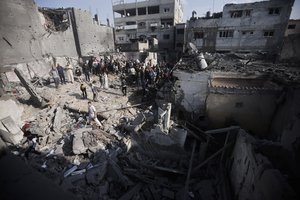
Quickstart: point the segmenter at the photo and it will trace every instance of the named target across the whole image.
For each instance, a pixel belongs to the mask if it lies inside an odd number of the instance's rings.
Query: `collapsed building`
[[[109,74],[110,85],[108,90],[101,89],[99,101],[94,103],[98,117],[103,125],[102,129],[88,123],[87,114],[87,104],[92,95],[88,89],[88,99],[82,99],[79,88],[80,80],[77,76],[75,83],[63,85],[56,89],[52,83],[44,84],[51,66],[54,62],[63,64],[71,59],[76,66],[78,56],[84,57],[103,53],[121,60],[136,59],[137,54],[122,54],[110,52],[111,34],[101,32],[102,27],[97,24],[86,11],[71,9],[39,9],[30,1],[1,1],[1,13],[18,14],[23,18],[13,17],[7,23],[1,16],[3,27],[9,27],[0,33],[3,35],[1,57],[1,83],[2,89],[0,105],[0,149],[0,194],[2,199],[124,199],[210,199],[214,200],[233,199],[280,199],[299,199],[299,99],[299,89],[300,73],[298,63],[271,63],[263,53],[244,54],[240,53],[205,53],[200,56],[198,51],[192,44],[176,65],[171,70],[173,76],[161,81],[144,96],[138,87],[131,84],[128,96],[122,96],[120,92],[121,85],[119,77],[113,74]],[[110,27],[104,27],[109,33]],[[91,41],[99,40],[96,44]],[[46,35],[39,38],[39,34]],[[183,29],[184,25],[177,28]]]

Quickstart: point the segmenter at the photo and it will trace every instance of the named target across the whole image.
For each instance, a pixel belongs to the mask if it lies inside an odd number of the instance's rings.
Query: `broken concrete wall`
[[[243,128],[261,136],[265,136],[268,132],[276,107],[277,93],[273,94],[261,93],[251,93],[254,91],[240,91],[236,90],[235,93],[228,94],[227,92],[225,93],[221,89],[213,93],[211,91],[207,98],[206,102],[206,106],[207,116],[209,120],[211,128],[219,128],[233,124],[237,124],[243,127]]]
[[[211,52],[215,51],[216,43],[216,38],[217,36],[219,23],[221,22],[221,18],[216,18],[218,19],[194,19],[196,20],[190,19],[192,20],[187,21],[186,35],[185,34],[186,39],[186,43],[187,45],[190,41],[191,42],[196,45],[197,48],[202,51],[207,51]]]
[[[66,21],[70,21],[69,26],[66,30],[58,31],[52,31],[48,29],[45,28],[47,21],[45,18],[44,14],[41,12],[38,13],[40,18],[40,22],[44,29],[48,30],[47,31],[42,39],[42,50],[44,55],[47,54],[51,55],[54,57],[64,57],[62,56],[71,57],[77,57],[77,52],[76,50],[74,36],[70,19],[69,12],[66,11],[68,10],[62,11],[61,9],[60,13],[63,12],[67,17]],[[54,9],[50,11],[54,13],[58,12],[58,11]]]
[[[284,149],[286,149],[289,153],[288,157],[290,158],[290,166],[299,166],[300,158],[300,99],[300,88],[296,89],[289,89],[284,97],[281,102],[279,102],[278,108],[273,121],[271,129],[270,138],[276,141],[280,142]],[[299,178],[300,174],[298,168],[291,168],[294,174]],[[298,164],[293,164],[296,162]]]
[[[206,102],[206,112],[211,128],[219,128],[231,125],[238,125],[251,132],[262,136],[267,136],[276,108],[276,102],[281,93],[281,88],[273,82],[268,80],[268,77],[261,75],[228,73],[214,72],[211,76],[209,83],[209,93]]]
[[[88,56],[98,54],[102,52],[105,52],[114,51],[114,40],[113,29],[114,28],[105,26],[99,25],[93,19],[90,12],[86,11],[87,10],[74,9],[74,12],[77,30],[78,38],[81,54],[83,56]]]
[[[282,60],[288,60],[286,61],[295,60],[300,60],[300,35],[299,33],[297,34],[289,35],[284,38],[283,46],[281,51],[280,58]]]
[[[33,1],[11,0],[4,0],[0,2],[0,31],[1,35],[0,46],[1,50],[0,57],[1,64],[4,65],[16,63],[23,63],[32,61],[38,59],[42,59],[42,54],[41,39],[46,32],[42,30],[42,25],[39,18],[37,8]]]
[[[17,0],[4,0],[0,2],[0,13],[1,33],[2,39],[0,43],[0,47],[2,50],[0,54],[1,66],[7,65],[18,68],[24,73],[27,78],[31,78],[35,75],[42,76],[46,75],[50,70],[50,65],[54,63],[53,57],[77,57],[73,33],[71,27],[64,31],[53,32],[46,29],[45,24],[46,23],[45,18],[42,13],[39,12],[37,7],[32,0],[25,1]],[[17,77],[16,77],[13,72],[7,74],[9,81],[18,81]]]
[[[183,112],[184,111],[190,113],[192,118],[202,115],[204,115],[205,109],[206,98],[208,93],[208,80],[210,76],[210,74],[206,72],[191,73],[180,71],[174,71],[173,74],[174,78],[175,77],[179,79],[175,82],[175,90],[176,92],[175,97],[175,101],[179,106]]]
[[[255,151],[255,139],[241,130],[238,135],[232,155],[231,160],[229,172],[229,176],[231,183],[234,195],[234,199],[238,199],[242,200],[245,199],[268,200],[277,200],[294,199],[296,195],[288,184],[284,176],[280,172],[278,169],[274,169],[268,158],[259,153]]]

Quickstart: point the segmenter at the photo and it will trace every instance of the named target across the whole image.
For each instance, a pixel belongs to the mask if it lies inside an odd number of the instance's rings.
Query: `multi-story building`
[[[186,42],[192,42],[196,45],[198,49],[205,51],[244,51],[248,52],[253,51],[263,51],[277,53],[280,51],[282,45],[285,32],[289,19],[294,0],[269,0],[271,1],[266,1],[250,3],[236,4],[225,4],[221,18],[209,17],[197,19],[192,19],[187,22],[186,38]]]
[[[300,19],[295,20],[293,19],[291,20],[289,20],[287,28],[285,32],[285,36],[296,34],[300,34]]]
[[[176,24],[175,29],[175,50],[179,52],[182,52],[183,50],[184,45],[184,41],[185,37],[184,38],[186,25],[185,23],[179,23],[181,24]]]
[[[113,9],[115,28],[115,41],[118,48],[122,51],[130,51],[132,42],[139,40],[152,38],[156,38],[158,41],[158,51],[169,51],[174,49],[174,28],[176,24],[183,21],[183,11],[182,7],[181,0],[136,0],[133,2],[126,2],[122,0],[113,2]]]

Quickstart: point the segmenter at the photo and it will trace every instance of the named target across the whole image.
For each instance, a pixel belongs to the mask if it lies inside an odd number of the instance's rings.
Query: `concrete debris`
[[[22,141],[23,137],[23,133],[19,127],[16,124],[13,119],[9,116],[5,118],[0,120],[1,121],[0,128],[0,134],[4,141],[5,141],[12,144],[16,145],[20,143]]]
[[[54,132],[59,133],[60,133],[60,129],[62,124],[61,123],[64,117],[63,115],[64,115],[63,111],[61,107],[57,107],[55,111],[55,114],[52,128]]]
[[[88,148],[84,145],[83,138],[83,131],[85,130],[80,130],[78,131],[73,134],[73,138],[72,149],[74,154],[81,154],[86,153],[86,152]]]
[[[45,105],[45,101],[44,100],[36,91],[30,81],[29,82],[25,76],[24,76],[23,72],[16,68],[15,67],[14,71],[22,83],[23,85],[31,96],[32,100],[35,105],[39,107],[43,107]]]
[[[14,155],[22,158],[31,166],[39,171],[66,190],[70,191],[80,199],[156,199],[207,199],[224,200],[227,194],[231,194],[231,186],[227,182],[232,181],[235,196],[255,198],[266,191],[257,189],[259,187],[269,191],[271,183],[275,181],[278,195],[287,192],[285,197],[293,197],[293,191],[279,171],[272,166],[266,155],[270,155],[274,163],[274,154],[270,154],[270,148],[280,152],[283,146],[266,143],[248,136],[240,127],[232,124],[211,130],[200,112],[192,106],[198,103],[201,96],[201,105],[208,100],[196,92],[199,88],[208,93],[210,77],[208,70],[221,70],[221,63],[226,64],[226,70],[243,69],[234,67],[241,66],[246,67],[261,64],[257,58],[238,54],[201,54],[191,44],[189,54],[184,56],[174,68],[170,66],[155,72],[163,74],[157,80],[153,71],[149,68],[147,86],[134,76],[140,73],[139,63],[126,60],[122,56],[111,61],[108,54],[85,59],[82,63],[111,67],[107,74],[111,86],[101,88],[102,74],[95,69],[82,73],[88,73],[85,82],[82,76],[77,77],[73,83],[63,84],[56,88],[48,84],[33,89],[26,79],[28,90],[34,90],[30,95],[36,98],[35,102],[41,106],[42,101],[37,94],[52,94],[46,107],[25,116],[24,121],[1,115],[1,131],[0,148],[9,149]],[[99,91],[97,102],[93,103],[97,111],[97,116],[103,127],[98,127],[87,118],[88,104],[93,98],[90,88],[86,88],[87,94],[82,98],[80,87],[82,83],[87,84],[95,80]],[[174,89],[172,73],[175,69],[185,71],[201,71],[200,75],[192,73],[183,73],[181,83],[177,85],[181,90],[174,101],[173,96],[167,94]],[[58,20],[62,20],[63,12],[44,12],[47,21],[51,20],[48,15],[59,16]],[[184,106],[189,107],[192,114],[191,120],[187,119],[182,110]],[[57,25],[49,23],[48,31],[61,31]],[[128,81],[126,94],[122,93],[122,79]],[[243,87],[232,80],[231,87]],[[283,93],[278,102],[284,103],[285,99]],[[238,102],[235,109],[240,109],[244,105]],[[245,195],[253,188],[254,194],[249,196]],[[176,105],[176,100],[185,102],[180,106]],[[131,70],[136,65],[135,74],[130,74]],[[188,85],[181,84],[182,80],[189,81]],[[212,83],[221,87],[221,81]],[[277,71],[283,75],[288,72]],[[291,121],[296,122],[296,116]],[[187,101],[193,97],[194,101]],[[295,80],[296,75],[290,79]],[[293,128],[292,122],[289,129]],[[21,130],[19,124],[23,125]],[[243,189],[239,188],[243,184]]]

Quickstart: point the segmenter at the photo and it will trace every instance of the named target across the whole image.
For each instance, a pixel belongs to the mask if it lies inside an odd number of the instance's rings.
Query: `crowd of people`
[[[80,89],[83,99],[88,99],[87,90],[88,85],[93,93],[93,101],[97,103],[99,96],[99,90],[103,89],[105,90],[109,89],[109,85],[108,74],[112,74],[116,76],[119,76],[121,85],[121,91],[124,97],[127,95],[127,86],[135,87],[143,91],[143,95],[146,96],[150,88],[156,89],[162,80],[170,80],[172,76],[172,65],[168,63],[164,62],[155,63],[151,60],[140,62],[138,59],[134,60],[128,60],[114,59],[111,57],[105,56],[101,58],[97,58],[92,56],[84,62],[79,58],[78,65],[74,68],[70,61],[66,63],[68,64],[64,67],[57,62],[56,67],[53,66],[50,72],[55,84],[55,88],[59,88],[59,84],[74,83],[74,72],[76,78],[80,84]],[[91,103],[89,103],[89,111],[92,110],[96,112],[94,108],[90,110]],[[94,121],[99,125],[99,124],[95,119]]]

